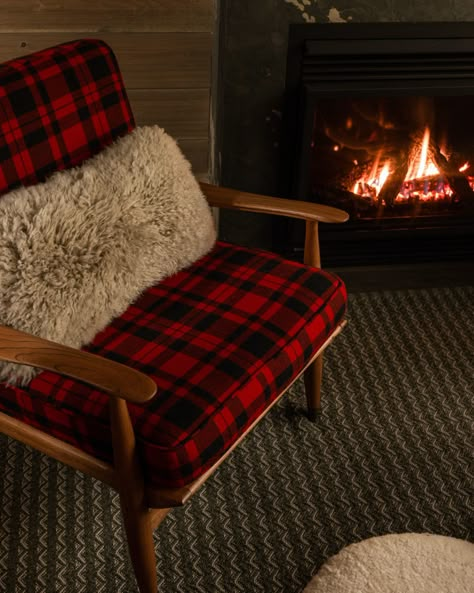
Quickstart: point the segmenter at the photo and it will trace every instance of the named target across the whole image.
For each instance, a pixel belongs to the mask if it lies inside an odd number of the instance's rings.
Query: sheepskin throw
[[[302,593],[472,593],[474,580],[474,544],[455,538],[425,533],[402,533],[373,537],[348,546],[327,561]]]
[[[211,211],[192,174],[190,166],[173,139],[157,126],[138,128],[77,168],[55,173],[44,183],[15,190],[0,198],[0,323],[59,343],[78,348],[92,341],[95,335],[123,312],[144,290],[192,263],[211,249],[216,238]],[[28,366],[1,363],[0,380],[18,384],[27,384],[38,371]]]

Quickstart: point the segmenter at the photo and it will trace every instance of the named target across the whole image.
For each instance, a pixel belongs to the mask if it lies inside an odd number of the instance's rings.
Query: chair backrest
[[[0,196],[18,185],[29,185],[42,181],[52,172],[78,165],[121,136],[133,130],[135,123],[116,58],[107,44],[97,39],[81,39],[36,52],[32,54],[0,64]]]

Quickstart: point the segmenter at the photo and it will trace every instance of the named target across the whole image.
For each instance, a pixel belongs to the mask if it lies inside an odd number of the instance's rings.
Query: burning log
[[[327,137],[340,146],[354,150],[365,150],[368,154],[389,153],[393,151],[395,147],[406,142],[406,133],[398,130],[387,130],[380,128],[372,132],[370,136],[366,138],[357,136],[353,131],[345,129],[341,127],[332,127],[326,126],[324,131]]]
[[[338,207],[346,210],[350,212],[350,214],[355,215],[359,212],[367,211],[371,205],[369,201],[365,198],[355,195],[351,192],[340,187],[320,185],[312,185],[312,194],[316,202]]]
[[[378,195],[378,202],[380,206],[383,202],[388,206],[392,206],[396,199],[405,180],[409,167],[409,149],[400,150],[400,151],[395,162],[395,167],[392,173],[387,178]]]
[[[451,203],[453,199],[474,207],[474,192],[470,185],[472,180],[464,170],[469,168],[469,156],[463,161],[462,155],[451,154],[447,158],[441,151],[438,137],[432,138],[427,117],[415,117],[409,126],[403,118],[400,125],[394,125],[393,118],[386,118],[383,109],[364,104],[356,105],[349,114],[334,113],[322,116],[325,136],[335,143],[333,150],[344,154],[343,158],[339,160],[340,178],[344,180],[343,186],[346,190],[352,186],[352,200],[359,201],[359,196],[371,205],[377,203],[380,210],[384,206],[393,207],[396,201],[443,200]],[[422,114],[430,114],[429,105],[422,105]],[[353,207],[358,210],[360,205],[354,202]],[[339,199],[347,198],[339,193]]]
[[[447,180],[452,190],[456,195],[459,200],[472,206],[474,206],[474,192],[471,187],[468,180],[455,164],[451,163],[441,152],[439,147],[434,142],[430,142],[430,148],[433,160],[440,172]]]

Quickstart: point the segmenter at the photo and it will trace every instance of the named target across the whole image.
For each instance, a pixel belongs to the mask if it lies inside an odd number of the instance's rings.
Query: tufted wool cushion
[[[304,591],[304,593],[471,593],[474,589],[474,544],[454,538],[428,534],[415,534],[405,533],[375,537],[350,545],[326,562]]]
[[[57,172],[43,183],[14,190],[0,199],[0,323],[55,342],[78,348],[86,344],[115,317],[121,314],[145,289],[193,262],[211,249],[216,237],[210,208],[193,175],[189,164],[173,139],[157,126],[137,128],[76,168]],[[38,372],[32,367],[0,362],[0,380],[25,383]]]
[[[152,287],[96,337],[89,351],[134,367],[152,377],[158,385],[157,396],[144,407],[130,406],[149,486],[180,487],[203,474],[267,408],[301,371],[342,320],[346,306],[346,293],[342,281],[332,274],[281,258],[273,254],[219,243],[212,252],[188,268]],[[0,387],[0,407],[3,411],[106,460],[111,460],[111,450],[107,396],[81,383],[50,372],[43,372],[33,380],[27,389]]]

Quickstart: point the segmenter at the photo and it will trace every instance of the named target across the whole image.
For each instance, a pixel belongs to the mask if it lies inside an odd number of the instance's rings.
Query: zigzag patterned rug
[[[304,399],[301,383],[274,409],[185,508],[171,512],[156,534],[157,565],[162,593],[300,593],[324,560],[347,544],[378,534],[401,532],[430,532],[474,540],[473,386],[474,382],[474,288],[458,288],[359,294],[351,297],[348,326],[328,350],[325,359],[324,412],[318,424],[311,424],[303,417]],[[0,591],[9,593],[136,593],[122,532],[118,499],[108,488],[2,436],[0,443]]]

